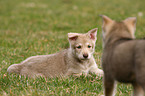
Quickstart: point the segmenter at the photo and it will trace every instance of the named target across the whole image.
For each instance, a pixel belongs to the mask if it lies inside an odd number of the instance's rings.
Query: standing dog
[[[96,74],[99,75],[103,75],[103,71],[97,67],[97,65],[93,56],[93,54],[95,50],[95,45],[97,32],[97,28],[90,30],[89,32],[85,34],[73,33],[68,33],[68,39],[70,44],[70,48],[55,54],[47,55],[33,56],[28,58],[24,61],[19,64],[14,64],[12,65],[7,69],[8,73],[16,73],[27,76],[32,77],[38,76],[51,77],[61,76],[76,75],[80,75],[83,73],[87,73],[91,72]]]
[[[108,17],[103,15],[102,17],[103,19],[103,27],[102,25],[103,33],[103,50],[102,63],[104,74],[104,80],[105,96],[112,96],[113,94],[115,83],[115,81],[117,81],[125,83],[131,83],[133,87],[134,91],[134,96],[144,96],[145,84],[145,40],[137,40],[133,39],[136,37],[134,35],[136,27],[136,19],[135,17],[131,17],[124,20],[120,22],[115,22],[117,21],[112,20]]]

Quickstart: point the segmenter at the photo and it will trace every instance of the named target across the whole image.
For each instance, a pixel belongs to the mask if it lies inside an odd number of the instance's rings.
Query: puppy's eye
[[[81,49],[81,46],[77,46],[76,48]]]
[[[89,46],[88,44],[88,48],[91,48],[90,44]]]

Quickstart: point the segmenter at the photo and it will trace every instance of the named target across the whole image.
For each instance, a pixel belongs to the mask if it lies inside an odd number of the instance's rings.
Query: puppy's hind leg
[[[115,80],[111,80],[107,79],[104,77],[104,84],[105,96],[115,96],[115,90],[116,84]]]
[[[133,91],[133,96],[144,96],[144,91],[142,87],[143,86],[138,85],[140,84],[135,83],[131,84],[133,85],[134,93]]]
[[[8,73],[15,73],[20,74],[21,68],[24,67],[20,64],[12,64],[14,65],[9,66],[7,70]]]

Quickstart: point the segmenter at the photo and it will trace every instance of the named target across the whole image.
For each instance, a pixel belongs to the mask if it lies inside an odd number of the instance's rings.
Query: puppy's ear
[[[79,34],[77,33],[68,33],[68,37],[69,41],[73,41],[77,40]]]
[[[102,17],[103,21],[103,25],[107,25],[113,23],[113,20],[108,17],[104,15],[99,15]]]
[[[102,30],[103,34],[105,34],[110,31],[110,28],[111,30],[113,23],[114,25],[114,20],[113,20],[108,17],[104,15],[99,15],[102,17],[103,21],[102,29],[103,31]]]
[[[135,38],[134,33],[135,35],[136,25],[136,21],[137,21],[136,17],[130,17],[128,18],[123,21],[128,28],[131,33],[132,37]]]
[[[137,21],[136,17],[130,17],[126,19],[123,21],[123,22],[129,25],[134,26],[136,25],[136,21]]]
[[[97,39],[97,32],[98,28],[95,28],[89,31],[88,32],[90,39],[96,41]]]

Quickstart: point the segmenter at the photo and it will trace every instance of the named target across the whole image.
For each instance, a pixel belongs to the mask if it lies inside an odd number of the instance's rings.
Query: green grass
[[[95,55],[96,61],[101,69],[100,61],[102,52],[102,40],[101,31],[102,19],[97,15],[104,14],[116,20],[121,20],[131,16],[137,17],[137,26],[136,37],[141,38],[145,36],[145,5],[144,7],[145,1],[143,0],[11,0],[0,0],[0,63],[0,95],[16,96],[17,95],[31,95],[35,96],[40,95],[62,95],[60,96],[69,95],[78,95],[76,96],[83,95],[102,95],[103,91],[102,78],[98,78],[94,75],[91,77],[86,77],[82,76],[80,77],[58,78],[38,78],[34,79],[16,75],[14,74],[7,74],[6,71],[9,66],[14,63],[18,63],[31,56],[43,54],[49,54],[54,53],[69,47],[69,44],[67,40],[67,33],[70,32],[84,33],[94,28],[98,27],[99,29],[98,36],[97,34],[98,39],[96,43],[96,50]],[[117,96],[126,96],[131,95],[132,89],[131,85],[119,84],[117,87]]]

